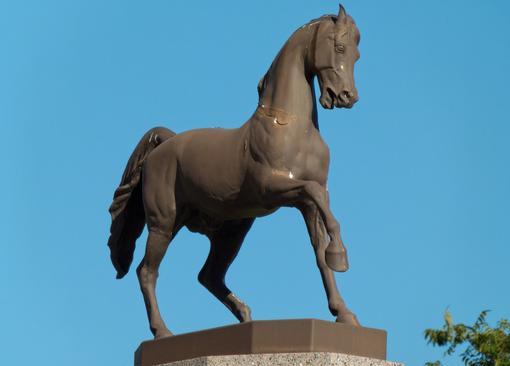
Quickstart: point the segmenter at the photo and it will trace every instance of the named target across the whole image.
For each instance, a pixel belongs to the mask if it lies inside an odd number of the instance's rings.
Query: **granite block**
[[[223,356],[208,356],[157,365],[160,366],[313,366],[403,366],[402,364],[383,360],[338,353],[320,352],[308,352],[304,353],[286,353],[264,354],[231,355]]]

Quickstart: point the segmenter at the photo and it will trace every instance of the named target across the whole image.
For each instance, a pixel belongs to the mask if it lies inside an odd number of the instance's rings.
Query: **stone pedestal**
[[[143,342],[135,353],[135,366],[146,366],[169,365],[173,366],[216,365],[245,365],[249,366],[284,365],[340,365],[345,366],[356,365],[387,366],[395,364],[385,362],[386,356],[386,332],[382,330],[352,326],[344,324],[312,319],[298,319],[294,320],[254,321]]]
[[[316,353],[288,353],[266,354],[239,355],[221,356],[208,356],[159,365],[157,366],[403,366],[402,364],[364,357],[335,353],[320,352]]]

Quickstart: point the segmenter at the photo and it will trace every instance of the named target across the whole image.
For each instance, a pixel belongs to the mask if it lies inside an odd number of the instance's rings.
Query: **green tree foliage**
[[[427,342],[435,346],[446,347],[445,356],[454,354],[458,346],[467,345],[467,347],[460,355],[463,361],[466,366],[510,366],[510,322],[506,319],[500,320],[495,328],[490,327],[486,320],[488,311],[486,310],[481,312],[473,326],[468,326],[461,323],[455,324],[449,311],[446,311],[444,315],[444,326],[440,329],[426,329],[424,333]],[[443,366],[440,361],[426,363],[426,366]]]

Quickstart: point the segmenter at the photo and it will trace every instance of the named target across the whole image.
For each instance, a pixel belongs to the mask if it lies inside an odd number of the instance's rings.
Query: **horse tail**
[[[137,145],[130,157],[125,169],[119,186],[114,193],[113,201],[109,209],[112,220],[108,245],[110,249],[110,255],[112,263],[117,272],[117,279],[124,277],[128,272],[133,259],[134,250],[136,241],[141,234],[145,224],[145,215],[142,198],[142,187],[141,176],[143,163],[149,154],[159,145],[171,137],[175,136],[175,132],[163,127],[157,127],[151,129],[145,134]]]

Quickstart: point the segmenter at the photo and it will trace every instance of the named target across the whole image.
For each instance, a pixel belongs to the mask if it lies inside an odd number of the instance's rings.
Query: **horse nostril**
[[[344,102],[348,103],[351,99],[353,96],[353,95],[350,91],[346,90],[345,90],[341,92],[340,97]]]

